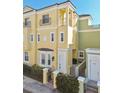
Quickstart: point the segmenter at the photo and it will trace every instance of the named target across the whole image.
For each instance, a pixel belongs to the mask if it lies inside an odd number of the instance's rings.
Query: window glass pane
[[[37,38],[38,40],[39,42],[40,40],[40,36],[39,34]]]
[[[43,23],[49,23],[49,15],[43,15]]]
[[[42,56],[42,57],[41,61],[44,66],[45,62],[45,54],[40,55]]]
[[[51,41],[54,41],[54,33],[51,33]]]
[[[50,54],[48,54],[48,64],[49,66],[51,62],[50,58]]]
[[[31,22],[29,18],[25,18],[25,26],[31,26]]]
[[[80,51],[80,57],[83,57],[84,56],[82,51],[81,53]]]
[[[61,33],[61,41],[64,41],[64,33]]]
[[[24,59],[25,61],[29,61],[29,59],[28,52],[24,52]]]
[[[79,52],[79,57],[84,57],[84,52]]]

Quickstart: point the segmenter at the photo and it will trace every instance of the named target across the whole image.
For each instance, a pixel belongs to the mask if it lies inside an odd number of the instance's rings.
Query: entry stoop
[[[98,93],[98,89],[97,82],[95,81],[89,80],[86,85],[86,93]]]

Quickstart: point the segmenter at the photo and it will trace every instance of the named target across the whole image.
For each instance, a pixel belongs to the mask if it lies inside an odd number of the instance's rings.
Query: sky
[[[95,25],[96,24],[100,24],[100,0],[70,0],[76,7],[76,11],[79,15],[84,14],[90,14],[92,16],[93,20],[93,24]],[[42,8],[43,7],[48,6],[53,4],[63,2],[68,0],[23,0],[23,7],[27,5],[28,6],[30,6],[36,9]]]

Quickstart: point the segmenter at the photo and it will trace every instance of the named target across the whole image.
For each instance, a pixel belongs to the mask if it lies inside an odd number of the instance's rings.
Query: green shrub
[[[35,73],[40,73],[40,72],[43,68],[39,66],[36,64],[35,63],[32,67],[32,72]]]
[[[31,70],[32,78],[33,78],[39,81],[42,81],[43,77],[43,72],[42,67],[39,66],[35,64],[32,66],[32,72]]]
[[[67,75],[60,73],[57,75],[56,81],[57,89],[62,93],[78,93],[79,89],[79,83],[76,77]]]
[[[34,79],[42,82],[43,80],[43,69],[42,71],[43,68],[37,65],[36,64],[32,66],[32,67],[25,64],[23,64],[23,74],[26,76],[30,77]]]
[[[27,76],[29,76],[30,75],[32,70],[31,68],[32,67],[25,64],[23,64],[23,74]]]

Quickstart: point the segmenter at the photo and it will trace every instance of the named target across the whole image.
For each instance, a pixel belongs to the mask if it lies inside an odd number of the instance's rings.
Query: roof
[[[89,14],[83,14],[78,16],[80,17],[78,18],[91,18],[89,19],[93,20],[92,16]]]
[[[89,48],[85,49],[86,51],[86,53],[93,54],[100,54],[100,48]]]
[[[23,13],[31,12],[35,10],[37,10],[29,6],[24,6],[23,11]]]
[[[44,51],[55,51],[53,49],[47,48],[40,48],[37,50]]]
[[[79,17],[83,17],[92,16],[89,14],[81,14],[83,15],[79,15]]]
[[[26,7],[28,7],[34,10],[37,10],[32,7],[27,5],[22,8],[24,9]]]
[[[59,5],[69,2],[74,6],[75,9],[77,7],[69,0],[67,0],[67,1],[59,3],[56,3],[42,8],[38,9],[37,10],[37,11],[40,10],[51,7],[57,5]]]
[[[77,7],[69,0],[67,0],[67,1],[59,3],[57,3],[44,7],[39,9],[35,9],[29,6],[25,6],[23,9],[26,7],[32,8],[32,9],[37,11],[51,7],[57,5],[59,5],[69,2],[73,5],[74,9],[75,8]]]

